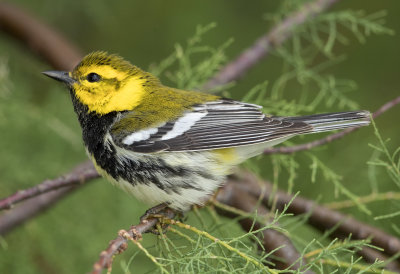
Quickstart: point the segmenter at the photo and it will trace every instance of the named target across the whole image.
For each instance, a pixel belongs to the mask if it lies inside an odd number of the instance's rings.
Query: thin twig
[[[125,231],[121,232],[123,233],[118,233],[122,235],[122,237],[129,239],[132,242],[150,259],[161,271],[161,273],[169,273],[166,268],[162,264],[157,261],[156,257],[155,257],[138,241],[142,238],[140,237],[137,239],[134,238],[130,236],[129,232]]]
[[[379,201],[386,200],[384,201],[393,200],[400,200],[400,192],[394,192],[388,191],[390,192],[380,193],[373,193],[369,195],[365,196],[357,197],[356,201],[362,204]],[[330,209],[342,209],[352,207],[356,205],[355,201],[351,200],[345,200],[343,201],[339,201],[322,204],[324,206]]]
[[[183,223],[172,219],[167,219],[166,218],[165,223],[178,226],[179,227],[184,229],[189,230],[199,235],[201,235],[220,245],[229,250],[235,253],[244,259],[248,262],[250,262],[260,269],[263,270],[268,271],[268,272],[277,274],[278,272],[263,265],[257,260],[248,256],[248,255],[233,247],[226,242],[219,239],[213,236],[205,231],[200,230],[195,227]]]
[[[396,272],[396,273],[400,273],[400,263],[396,261],[390,261],[389,257],[381,253],[380,251],[364,245],[365,246],[362,246],[360,250],[357,250],[357,252],[363,259],[365,261],[372,264],[379,260],[383,262],[385,269]],[[316,249],[305,254],[303,256],[309,260],[311,260],[311,258],[316,256],[328,250],[332,250],[337,248],[344,244],[342,243],[344,242],[338,242],[338,243],[331,245],[327,248],[322,248]]]
[[[315,263],[329,265],[336,267],[344,268],[346,269],[345,274],[346,272],[347,274],[350,269],[355,270],[361,270],[357,273],[375,273],[394,274],[399,273],[386,270],[382,270],[378,268],[369,267],[369,266],[361,264],[355,263],[350,263],[337,260],[327,259],[320,259]]]
[[[290,14],[282,21],[272,28],[270,32],[256,40],[254,44],[245,50],[234,60],[222,68],[219,73],[205,84],[202,89],[208,90],[218,86],[223,85],[238,79],[244,75],[248,70],[254,66],[268,54],[273,49],[279,46],[291,36],[294,28],[304,23],[312,17],[322,12],[330,7],[334,3],[339,0],[316,0],[304,5],[297,11]]]
[[[387,111],[393,107],[400,103],[400,96],[398,96],[398,97],[388,102],[383,105],[376,111],[372,114],[372,116],[374,119]]]
[[[128,231],[122,230],[118,233],[118,237],[110,242],[108,248],[100,253],[100,257],[98,261],[93,265],[92,274],[96,274],[101,273],[103,269],[108,268],[111,266],[114,255],[118,254],[124,251],[127,247],[127,241],[132,239],[136,241],[142,238],[142,234],[147,232],[154,228],[159,221],[156,217],[142,220],[138,225],[132,226]],[[171,210],[167,209],[165,212],[165,218],[172,219],[175,217],[175,212]]]
[[[352,132],[360,128],[356,127],[354,128],[349,128],[339,132],[331,134],[323,138],[307,143],[288,147],[284,147],[268,148],[264,150],[264,154],[274,154],[278,153],[283,154],[289,154],[300,151],[308,150],[317,146],[320,146],[333,141],[339,139]],[[377,111],[372,114],[372,117],[375,118],[379,116],[398,104],[400,103],[400,96],[386,103],[380,107]]]

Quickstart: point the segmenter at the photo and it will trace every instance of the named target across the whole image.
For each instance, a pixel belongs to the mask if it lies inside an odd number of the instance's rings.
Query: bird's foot
[[[145,214],[140,217],[140,223],[144,222],[149,219],[156,218],[160,221],[157,224],[157,226],[160,225],[159,228],[154,228],[149,231],[150,232],[157,235],[164,234],[166,231],[169,225],[165,223],[161,222],[163,218],[171,218],[171,210],[174,214],[172,215],[175,216],[176,212],[172,209],[168,207],[168,203],[164,203],[157,205],[147,210],[146,210]]]

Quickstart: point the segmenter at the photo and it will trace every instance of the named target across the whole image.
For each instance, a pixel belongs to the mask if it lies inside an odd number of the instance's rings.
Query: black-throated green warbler
[[[262,113],[259,106],[223,98],[201,92],[181,90],[163,86],[155,76],[138,68],[116,55],[110,55],[104,52],[94,52],[85,57],[72,72],[53,71],[43,72],[48,76],[67,84],[83,133],[83,138],[87,152],[99,172],[113,183],[151,205],[166,204],[171,208],[182,211],[188,210],[191,205],[204,203],[208,198],[224,181],[231,168],[248,158],[260,153],[266,148],[277,144],[297,135],[365,125],[369,124],[369,111],[356,111],[313,115],[300,117],[279,117],[267,116]]]

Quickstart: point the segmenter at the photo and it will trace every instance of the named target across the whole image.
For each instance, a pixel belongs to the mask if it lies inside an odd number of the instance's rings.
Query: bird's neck
[[[81,126],[82,130],[83,141],[89,152],[93,153],[97,150],[102,146],[104,146],[104,141],[106,134],[118,115],[117,112],[111,112],[104,115],[100,115],[94,112],[90,112],[87,106],[83,104],[77,99],[72,91],[70,92],[75,112],[78,117],[79,122]]]

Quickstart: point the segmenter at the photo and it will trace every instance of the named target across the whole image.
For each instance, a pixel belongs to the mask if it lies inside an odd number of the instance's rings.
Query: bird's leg
[[[163,211],[168,208],[169,203],[162,203],[160,204],[155,206],[147,210],[146,210],[145,214],[140,217],[140,221],[142,222],[147,219],[152,217],[157,218],[165,216],[164,212]]]
[[[164,223],[162,223],[162,218],[164,217],[168,218],[169,215],[167,211],[171,211],[176,212],[174,210],[169,208],[168,205],[170,204],[166,203],[162,203],[160,204],[155,206],[147,210],[146,210],[145,214],[140,217],[140,222],[145,222],[147,219],[152,218],[158,218],[159,220],[160,221],[156,224],[160,224],[161,228],[161,233],[164,234],[169,225]],[[154,228],[149,230],[149,232],[154,233],[152,234],[160,235],[160,231],[156,228]]]

